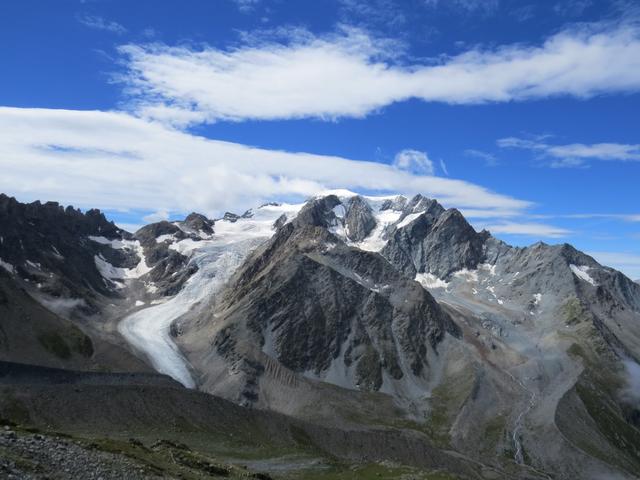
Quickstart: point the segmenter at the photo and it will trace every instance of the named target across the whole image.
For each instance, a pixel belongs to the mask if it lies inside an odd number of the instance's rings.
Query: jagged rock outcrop
[[[347,238],[353,242],[359,242],[363,240],[372,232],[376,225],[376,221],[370,206],[361,196],[354,196],[347,202],[346,209],[346,213],[344,220]]]
[[[204,215],[193,212],[186,217],[185,220],[181,222],[182,227],[197,234],[201,232],[206,235],[211,235],[214,233],[214,229],[215,221],[209,219]]]
[[[488,236],[486,233],[477,233],[456,209],[446,210],[434,200],[417,195],[407,203],[399,220],[388,235],[389,239],[380,253],[412,279],[416,273],[428,272],[440,278],[445,278],[453,272],[463,269],[474,269],[484,260],[483,245]]]
[[[10,270],[20,278],[37,287],[41,293],[56,298],[71,298],[84,300],[80,307],[87,313],[96,313],[96,295],[112,296],[117,294],[110,283],[103,277],[93,258],[99,255],[118,267],[126,268],[135,264],[138,259],[129,253],[115,250],[109,245],[90,241],[89,236],[104,237],[108,239],[118,239],[129,238],[129,234],[108,221],[99,210],[90,210],[85,213],[70,206],[65,208],[54,202],[41,203],[37,201],[29,204],[19,203],[13,198],[0,194],[0,257],[5,269]]]
[[[177,241],[189,238],[188,234],[175,224],[167,221],[162,221],[147,225],[135,232],[134,236],[142,245],[147,266],[151,269],[147,276],[161,295],[172,295],[178,292],[184,283],[195,271],[195,265],[187,268],[188,258],[177,251],[170,248],[172,241]]]

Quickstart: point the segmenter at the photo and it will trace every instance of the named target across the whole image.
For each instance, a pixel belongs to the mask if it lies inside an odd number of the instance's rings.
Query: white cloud
[[[589,160],[616,161],[640,161],[640,144],[599,143],[595,144],[582,144],[578,143],[563,145],[555,145],[540,141],[511,137],[497,140],[498,147],[507,148],[515,148],[529,150],[535,152],[542,157],[551,159],[550,165],[554,167],[567,167],[580,166]]]
[[[432,161],[428,157],[426,152],[410,149],[404,149],[396,154],[393,162],[393,166],[398,169],[418,175],[434,175],[434,166]]]
[[[629,253],[593,251],[588,252],[588,254],[596,259],[601,264],[612,267],[624,273],[629,277],[633,279],[640,279],[640,254]]]
[[[495,234],[522,235],[539,238],[560,238],[568,236],[572,233],[572,231],[551,225],[539,223],[519,222],[504,221],[494,224],[488,224],[478,225],[479,228],[484,228]]]
[[[110,21],[98,16],[90,15],[87,14],[83,15],[79,15],[76,17],[79,22],[84,25],[90,28],[106,31],[117,34],[122,34],[126,33],[127,29],[120,24],[114,21]]]
[[[420,192],[442,200],[444,205],[491,210],[498,216],[501,211],[523,210],[532,205],[528,202],[498,194],[465,181],[414,174],[385,164],[327,156],[260,149],[233,143],[211,140],[175,130],[122,113],[111,112],[8,108],[0,108],[0,190],[17,196],[22,200],[51,199],[81,207],[177,212],[198,211],[213,215],[225,210],[241,210],[272,199],[303,198],[330,188],[348,188],[358,191],[384,191],[410,194]]]
[[[158,113],[171,123],[172,114],[181,117],[180,122],[259,119],[363,117],[390,104],[414,98],[429,102],[442,102],[452,104],[473,104],[541,99],[560,95],[587,98],[606,93],[639,91],[640,87],[640,32],[638,27],[631,23],[617,26],[584,25],[559,32],[537,46],[518,44],[483,49],[478,47],[452,57],[443,56],[421,64],[407,64],[396,42],[373,37],[361,30],[346,28],[335,34],[318,37],[308,32],[280,42],[255,40],[233,48],[224,49],[207,46],[201,48],[175,47],[159,44],[121,46],[119,51],[127,57],[128,71],[121,79],[127,84],[135,106],[142,115],[153,117]]]

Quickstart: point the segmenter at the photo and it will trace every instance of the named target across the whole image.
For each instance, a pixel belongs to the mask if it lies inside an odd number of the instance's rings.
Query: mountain
[[[189,387],[245,407],[259,415],[283,415],[288,421],[303,422],[306,441],[316,446],[330,431],[332,456],[340,444],[349,450],[351,459],[390,460],[414,467],[442,469],[455,478],[637,478],[640,471],[640,391],[636,390],[640,356],[640,285],[567,244],[511,247],[485,231],[477,232],[460,213],[424,196],[366,197],[342,191],[319,196],[297,205],[270,203],[239,215],[229,212],[214,221],[194,212],[181,221],[152,223],[133,233],[123,232],[95,209],[84,213],[52,203],[23,204],[0,196],[0,295],[0,307],[15,320],[2,325],[2,360],[83,370],[140,371],[151,368]],[[58,359],[41,339],[48,332],[58,332],[66,357]],[[347,445],[336,440],[345,436],[363,438]]]

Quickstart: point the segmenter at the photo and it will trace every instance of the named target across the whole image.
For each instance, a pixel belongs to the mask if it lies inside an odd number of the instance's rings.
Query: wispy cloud
[[[640,144],[628,144],[608,143],[586,144],[577,143],[562,145],[556,145],[537,140],[532,140],[512,137],[497,140],[497,145],[502,148],[513,148],[533,151],[541,158],[550,159],[550,166],[560,168],[581,166],[590,160],[613,161],[640,161]]]
[[[107,20],[102,17],[93,15],[83,14],[85,15],[79,15],[76,17],[79,22],[84,25],[90,28],[101,30],[113,33],[120,35],[126,33],[127,29],[122,25],[114,21]]]
[[[397,42],[373,37],[363,30],[345,28],[331,35],[315,36],[309,33],[279,42],[269,41],[253,42],[227,49],[206,46],[202,48],[175,47],[159,44],[121,46],[120,51],[126,58],[128,70],[121,79],[129,88],[135,107],[140,115],[169,122],[177,125],[225,120],[315,118],[363,117],[388,105],[414,98],[429,102],[460,104],[535,100],[559,96],[570,96],[583,99],[606,93],[639,91],[640,85],[640,29],[633,24],[613,26],[609,25],[584,25],[559,32],[539,45],[505,45],[494,48],[473,48],[455,56],[438,58],[422,64],[410,64],[398,53]]]
[[[259,4],[262,0],[232,0],[235,4],[240,12],[245,13],[249,13],[255,10],[255,9]]]
[[[352,24],[370,24],[379,25],[384,24],[389,27],[397,28],[405,24],[407,20],[406,16],[401,8],[399,3],[393,0],[338,0],[341,7],[341,15],[346,22]]]
[[[493,167],[498,165],[498,159],[494,154],[473,149],[467,149],[463,152],[468,156],[478,158],[484,160],[485,165]]]
[[[595,219],[616,220],[628,222],[640,222],[640,214],[629,214],[607,213],[579,213],[577,214],[567,214],[545,215],[530,215],[531,217],[542,218],[555,218],[578,219]]]
[[[593,0],[561,0],[554,6],[553,10],[559,15],[567,17],[578,17],[582,15],[586,10],[594,4]]]
[[[93,206],[106,209],[132,209],[167,213],[197,210],[214,214],[224,210],[248,208],[265,201],[306,197],[331,188],[347,188],[358,191],[375,192],[425,193],[441,200],[447,206],[490,210],[498,217],[502,211],[523,211],[532,205],[528,202],[497,193],[465,181],[426,175],[427,171],[413,172],[415,166],[429,166],[419,154],[401,155],[395,166],[367,161],[358,161],[340,157],[261,149],[234,143],[212,140],[179,131],[123,113],[107,112],[9,108],[0,108],[0,170],[0,191],[14,194],[23,199],[52,199],[82,207]]]
[[[445,175],[449,177],[449,173],[446,164],[443,159],[440,159],[439,162],[440,164],[440,168]]]
[[[538,223],[507,221],[491,224],[476,224],[480,228],[484,228],[495,234],[521,235],[536,238],[558,238],[567,237],[573,233],[569,230],[548,224]]]

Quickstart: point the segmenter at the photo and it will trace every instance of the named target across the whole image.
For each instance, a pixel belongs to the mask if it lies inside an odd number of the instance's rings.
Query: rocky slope
[[[183,221],[154,223],[131,235],[108,223],[98,211],[84,213],[52,204],[22,205],[3,196],[0,210],[2,275],[0,285],[9,301],[0,306],[15,319],[4,332],[4,359],[76,368],[116,367],[115,358],[94,353],[118,348],[130,352],[118,368],[137,369],[144,363],[186,385],[249,407],[278,412],[331,429],[331,445],[345,447],[357,457],[358,447],[341,443],[339,432],[348,429],[370,453],[418,466],[419,450],[431,460],[428,466],[448,466],[453,451],[488,478],[637,478],[640,467],[639,392],[634,391],[633,373],[640,369],[640,285],[568,245],[536,244],[526,248],[511,247],[484,232],[476,232],[460,213],[424,196],[370,197],[341,192],[312,199],[301,205],[267,204],[239,215],[228,213],[215,221],[194,213]],[[74,334],[62,335],[70,355],[62,362],[36,340],[42,331],[72,329],[78,329],[78,337],[95,351],[75,349]],[[400,457],[381,452],[382,445],[397,447],[408,439],[415,456]],[[311,428],[306,434],[317,439],[328,433]],[[27,302],[33,314],[19,316]],[[464,468],[455,474],[473,478]]]

